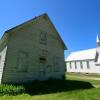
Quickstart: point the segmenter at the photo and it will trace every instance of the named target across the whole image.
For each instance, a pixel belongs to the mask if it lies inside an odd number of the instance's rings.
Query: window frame
[[[47,33],[43,31],[41,31],[40,34],[40,44],[46,45],[47,43]]]
[[[28,65],[29,65],[28,63],[29,63],[29,60],[28,59],[29,59],[29,53],[21,50],[21,51],[18,51],[18,56],[17,56],[17,66],[16,67],[17,67],[17,70],[18,72],[28,72]],[[25,63],[26,65],[23,64],[24,66],[21,66],[21,64],[20,63],[22,59],[24,59],[24,62],[27,62],[27,63]],[[25,58],[21,57],[21,55],[23,55],[24,54]],[[27,59],[25,59],[26,57]],[[26,61],[25,61],[26,60]],[[22,68],[21,67],[22,67]],[[25,69],[24,69],[25,68]]]
[[[77,62],[75,60],[75,69],[77,69]]]
[[[90,66],[89,61],[85,61],[87,62],[87,69],[90,69]]]
[[[80,63],[81,69],[83,69],[83,64],[81,60]]]

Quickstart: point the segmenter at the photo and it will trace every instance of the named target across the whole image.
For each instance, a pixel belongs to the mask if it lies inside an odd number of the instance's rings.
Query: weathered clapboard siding
[[[14,32],[10,33],[10,37],[8,45],[8,52],[6,64],[5,68],[4,75],[3,83],[16,82],[25,82],[31,80],[44,80],[50,78],[57,78],[61,79],[64,74],[65,70],[64,55],[64,47],[63,47],[61,42],[59,41],[58,36],[56,32],[52,27],[45,19],[41,18],[40,18],[37,23],[33,24],[27,25],[21,28],[16,31],[12,31]],[[28,68],[27,72],[19,72],[18,69],[18,56],[21,51],[28,53]],[[39,64],[39,60],[41,53],[42,48],[43,50],[47,50],[47,54],[46,59],[47,57],[47,63],[41,67],[40,62]],[[46,32],[47,34],[47,44],[40,44],[40,35],[41,31]],[[56,61],[59,63],[55,71],[54,61],[57,56],[59,59],[59,61]]]
[[[0,83],[1,83],[3,71],[5,60],[7,48],[6,46],[0,53]]]

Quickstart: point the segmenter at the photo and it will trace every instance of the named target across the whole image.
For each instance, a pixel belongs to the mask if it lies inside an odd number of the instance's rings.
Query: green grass
[[[92,74],[80,73],[66,73],[67,75],[71,75],[72,77],[72,75],[76,76],[80,76],[93,78],[100,78],[100,74]]]
[[[91,83],[92,85],[96,87],[100,87],[100,80],[93,80],[88,78],[99,78],[100,78],[100,76],[98,75],[94,75],[96,76],[92,75],[86,74],[88,75],[84,74],[80,74],[74,73],[69,73],[67,74],[66,75],[66,79],[69,80],[78,80]],[[94,77],[92,77],[92,76],[93,76]],[[87,79],[86,80],[86,78],[87,78]]]
[[[67,78],[68,79],[64,81],[56,80],[46,81],[42,82],[36,81],[29,84],[17,85],[12,85],[10,88],[10,85],[6,85],[6,89],[4,85],[1,85],[0,87],[2,87],[5,90],[3,91],[7,90],[7,93],[5,93],[5,91],[3,95],[1,92],[2,96],[0,96],[0,100],[100,100],[100,91],[99,84],[100,86],[100,81],[96,80],[91,80],[83,79],[76,77],[79,75],[68,74]],[[11,92],[10,94],[9,90],[14,92],[15,92],[14,94]],[[98,86],[98,88],[93,87],[95,86]],[[1,91],[1,88],[0,89]]]

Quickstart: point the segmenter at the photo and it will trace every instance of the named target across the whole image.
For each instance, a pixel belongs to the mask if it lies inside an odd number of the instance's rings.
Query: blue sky
[[[36,16],[41,15],[41,14],[46,12],[49,16],[54,24],[56,28],[60,34],[63,40],[67,46],[69,50],[65,52],[66,55],[70,52],[92,48],[95,48],[96,46],[96,37],[97,33],[100,34],[100,0],[1,0],[0,3],[0,37],[3,35],[4,31],[8,30],[8,29],[13,27]]]

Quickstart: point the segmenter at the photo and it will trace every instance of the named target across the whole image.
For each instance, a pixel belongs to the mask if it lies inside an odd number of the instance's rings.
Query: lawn
[[[17,88],[17,92],[13,93],[11,92],[11,95],[8,89],[7,91],[7,88],[6,90],[7,92],[6,93],[4,89],[5,94],[0,93],[3,95],[0,96],[0,100],[100,100],[100,90],[99,85],[100,87],[100,81],[98,80],[92,80],[80,78],[78,78],[78,75],[68,74],[66,78],[68,79],[62,81],[56,80],[54,80],[42,82],[37,81],[29,84],[26,84],[14,86],[9,87],[9,89],[12,89],[12,87],[14,87],[13,91],[16,91],[16,87]],[[87,76],[83,75],[81,76],[85,76],[85,77]],[[92,76],[88,76],[86,77],[90,77]],[[4,88],[6,87],[4,86],[3,86]],[[19,93],[19,94],[17,93],[18,91]],[[96,89],[95,87],[96,85]],[[2,88],[2,85],[1,86]],[[11,91],[13,90],[10,90]],[[6,94],[7,93],[9,94]]]

